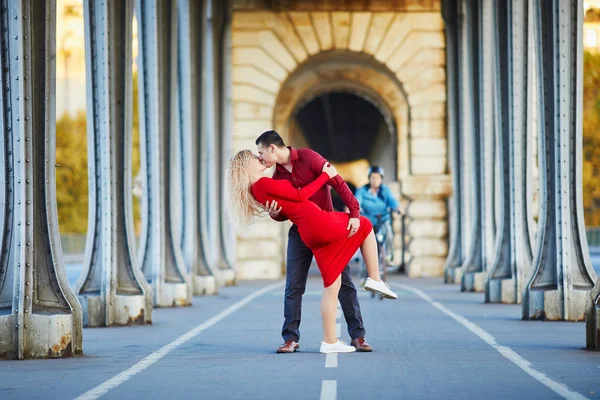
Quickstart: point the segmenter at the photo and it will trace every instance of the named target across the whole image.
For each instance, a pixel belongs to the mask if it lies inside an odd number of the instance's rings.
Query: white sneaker
[[[387,283],[382,281],[376,281],[368,277],[366,282],[364,286],[364,289],[381,295],[386,298],[393,299],[397,299],[397,294],[392,291]]]
[[[320,353],[345,353],[356,352],[356,347],[348,345],[344,342],[338,339],[336,343],[331,344],[321,341]]]

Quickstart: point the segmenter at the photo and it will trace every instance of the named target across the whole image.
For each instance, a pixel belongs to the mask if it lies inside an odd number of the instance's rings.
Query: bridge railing
[[[586,233],[588,244],[590,250],[594,249],[597,251],[595,252],[600,252],[600,227],[591,227],[593,228],[588,228],[586,229]]]

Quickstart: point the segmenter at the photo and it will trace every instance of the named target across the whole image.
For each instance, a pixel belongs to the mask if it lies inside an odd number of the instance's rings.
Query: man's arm
[[[328,181],[327,183],[334,188],[350,211],[350,218],[359,218],[360,212],[360,208],[359,204],[346,183],[340,175],[338,175]],[[318,153],[311,150],[311,169],[317,176],[321,173],[323,164],[328,161]]]

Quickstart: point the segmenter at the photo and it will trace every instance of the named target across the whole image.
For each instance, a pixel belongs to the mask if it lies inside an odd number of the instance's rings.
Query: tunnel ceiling
[[[374,104],[359,96],[351,93],[335,92],[321,95],[309,101],[296,113],[295,118],[311,148],[320,153],[326,158],[336,162],[347,162],[362,159],[369,159],[375,145],[377,136],[383,129],[388,133],[382,114]]]

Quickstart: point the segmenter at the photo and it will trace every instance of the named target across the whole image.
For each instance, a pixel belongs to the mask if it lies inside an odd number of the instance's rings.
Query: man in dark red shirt
[[[299,349],[299,328],[301,317],[301,308],[302,296],[305,291],[308,273],[314,254],[301,240],[297,226],[293,225],[289,230],[288,239],[284,309],[284,323],[282,331],[284,343],[277,349],[277,353],[290,353]],[[302,188],[314,180],[321,174],[323,165],[326,161],[322,156],[310,149],[297,149],[286,147],[280,135],[274,131],[267,131],[260,135],[256,141],[261,161],[270,167],[277,163],[273,179],[285,179],[291,182],[294,187]],[[358,351],[373,351],[365,339],[365,332],[356,290],[350,273],[350,269],[347,265],[342,274],[342,282],[339,294],[339,299],[347,324],[352,343]],[[351,211],[348,227],[348,237],[354,235],[359,227],[360,205],[342,178],[338,175],[316,192],[310,199],[325,211],[334,211],[329,186],[333,187]],[[281,209],[276,202],[268,204],[270,217],[280,222],[287,219],[280,215]]]

